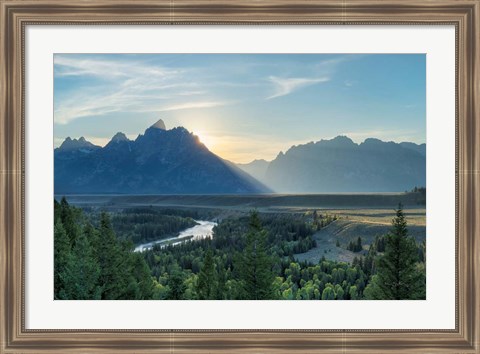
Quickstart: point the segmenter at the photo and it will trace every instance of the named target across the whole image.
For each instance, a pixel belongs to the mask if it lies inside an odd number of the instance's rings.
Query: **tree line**
[[[196,225],[195,219],[199,218],[198,212],[193,212],[181,210],[167,209],[158,210],[153,208],[131,208],[110,213],[112,227],[119,239],[124,240],[128,240],[137,245],[175,236],[181,231]],[[102,214],[95,211],[90,210],[86,212],[88,218],[94,223],[98,223]]]

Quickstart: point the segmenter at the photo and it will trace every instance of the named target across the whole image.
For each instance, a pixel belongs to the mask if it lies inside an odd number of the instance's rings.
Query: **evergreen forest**
[[[400,204],[392,214],[391,230],[367,245],[360,237],[344,246],[356,255],[352,262],[342,262],[322,257],[318,262],[298,261],[294,255],[304,253],[316,246],[314,234],[336,220],[338,216],[325,213],[261,213],[256,210],[215,219],[218,223],[213,229],[212,237],[173,244],[157,244],[144,252],[135,252],[135,245],[150,241],[169,238],[194,225],[199,218],[215,218],[215,213],[172,209],[138,208],[103,211],[74,207],[63,198],[54,202],[54,299],[97,299],[114,300],[118,299],[197,300],[303,300],[426,299],[425,270],[425,243],[418,243],[408,232],[407,219]]]

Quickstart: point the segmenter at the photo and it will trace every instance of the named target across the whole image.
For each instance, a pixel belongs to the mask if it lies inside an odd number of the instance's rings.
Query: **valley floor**
[[[212,208],[224,210],[248,211],[254,209],[263,212],[274,211],[298,211],[315,209],[336,210],[354,210],[354,213],[344,213],[356,218],[361,217],[368,219],[382,217],[391,218],[391,211],[401,203],[405,209],[419,208],[425,210],[424,205],[419,205],[419,193],[389,193],[325,194],[266,194],[244,195],[132,195],[65,195],[69,203],[78,206],[89,206],[126,208],[151,206],[155,207],[204,208]],[[377,208],[383,210],[383,214],[373,215],[368,215],[371,208],[375,214]],[[60,200],[63,195],[57,195],[55,199]],[[359,214],[360,209],[364,211],[363,215]]]
[[[324,214],[336,215],[338,219],[315,233],[313,237],[316,242],[316,246],[307,252],[294,254],[294,258],[298,261],[307,261],[315,265],[324,257],[328,260],[351,263],[355,257],[365,255],[368,251],[368,247],[377,237],[387,234],[390,230],[395,207],[402,201],[408,222],[409,233],[420,243],[424,241],[426,236],[426,208],[415,204],[414,193],[390,193],[388,194],[352,194],[284,195],[277,194],[267,195],[141,195],[75,195],[67,196],[67,200],[73,205],[111,210],[136,207],[164,207],[191,210],[208,211],[211,219],[220,220],[232,217],[240,217],[254,209],[264,213],[311,213],[315,210]],[[358,237],[362,237],[363,251],[355,252],[347,250],[347,246],[351,241],[355,242]]]
[[[333,210],[327,211],[331,214],[337,215],[339,218],[315,233],[313,237],[316,242],[316,247],[311,249],[307,252],[293,255],[295,259],[301,262],[306,261],[316,264],[324,257],[329,260],[351,263],[355,257],[363,255],[368,252],[368,247],[376,238],[387,234],[391,228],[392,211],[387,209],[375,209],[371,210],[363,209],[358,209],[354,210]],[[408,230],[411,236],[415,238],[418,243],[424,242],[426,236],[425,217],[425,209],[412,209],[405,211],[409,222]],[[348,244],[356,241],[358,237],[362,237],[363,250],[359,252],[353,252],[346,249]]]

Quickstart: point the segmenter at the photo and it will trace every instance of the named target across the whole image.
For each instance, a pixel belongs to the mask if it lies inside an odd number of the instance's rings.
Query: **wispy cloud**
[[[158,111],[172,111],[188,109],[201,108],[209,108],[223,106],[228,105],[233,103],[229,101],[200,101],[198,102],[189,102],[168,106],[164,107],[160,107],[159,106]]]
[[[68,83],[68,92],[56,91],[55,108],[55,123],[64,125],[80,118],[107,115],[114,113],[161,112],[189,109],[204,109],[229,105],[236,102],[252,99],[257,100],[263,97],[268,100],[288,95],[306,87],[329,81],[338,66],[350,57],[341,56],[308,64],[295,72],[288,72],[291,65],[281,64],[276,65],[252,62],[258,70],[266,71],[265,76],[253,75],[249,72],[243,73],[245,62],[231,64],[226,68],[222,66],[199,66],[194,63],[185,66],[172,60],[168,62],[149,59],[141,56],[120,57],[99,55],[81,55],[59,54],[54,57],[54,65],[55,76],[59,81]],[[277,74],[282,71],[288,73],[283,76]],[[267,80],[258,79],[267,76]]]
[[[142,62],[127,62],[90,58],[81,58],[77,56],[56,55],[54,58],[55,70],[55,75],[60,76],[95,76],[105,78],[129,78],[147,75],[150,77],[166,77],[178,74],[179,71],[156,66],[147,65]]]
[[[267,100],[287,95],[296,91],[302,88],[324,82],[330,81],[332,77],[334,77],[337,70],[340,65],[346,62],[359,59],[363,55],[341,55],[333,58],[318,61],[314,64],[307,67],[307,68],[311,73],[313,78],[309,77],[286,77],[284,78],[275,76],[271,76],[267,79],[274,85],[274,93],[267,97]],[[348,80],[344,82],[345,86],[350,87],[355,85],[357,81]]]
[[[314,78],[282,78],[273,76],[269,76],[269,81],[274,84],[274,88],[275,92],[271,95],[266,98],[267,100],[279,97],[288,95],[304,87],[314,85],[319,83],[326,82],[330,80],[328,77]]]
[[[315,66],[317,71],[319,72],[330,73],[334,72],[339,65],[343,63],[352,61],[360,59],[364,57],[366,55],[358,54],[348,54],[346,55],[340,55],[333,58],[328,59],[319,61]]]
[[[83,86],[69,93],[69,97],[63,97],[55,102],[55,123],[60,124],[65,124],[80,118],[92,116],[99,116],[119,112],[152,112],[171,111],[195,108],[199,109],[227,105],[229,101],[220,99],[196,82],[193,70],[186,68],[178,69],[159,66],[140,61],[117,61],[99,58],[58,55],[54,58],[55,66],[55,76],[66,78],[71,77],[88,78],[97,80],[95,84]]]

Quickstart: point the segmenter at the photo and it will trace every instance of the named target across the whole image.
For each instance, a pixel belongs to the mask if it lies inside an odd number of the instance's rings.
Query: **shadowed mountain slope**
[[[54,151],[55,171],[55,194],[98,194],[102,193],[123,194],[252,194],[270,192],[268,188],[230,163],[211,152],[200,142],[198,138],[183,127],[179,127],[167,130],[161,119],[134,140],[130,140],[122,133],[117,133],[105,147],[101,148],[87,142],[82,137],[78,141],[67,138],[63,144]]]

